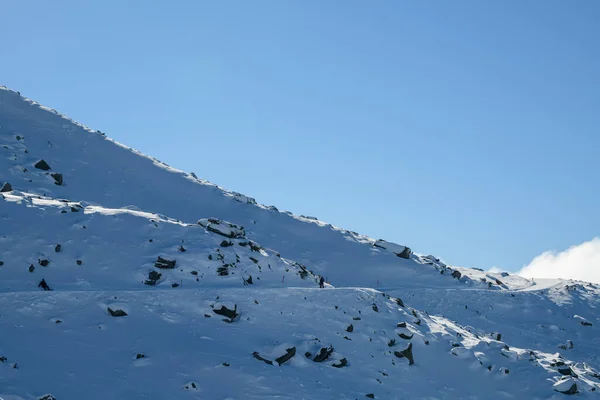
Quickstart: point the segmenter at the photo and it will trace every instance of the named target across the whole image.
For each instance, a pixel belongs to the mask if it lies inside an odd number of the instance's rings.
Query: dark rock
[[[195,271],[191,271],[190,274],[195,275],[197,276],[198,274],[198,272],[194,270]]]
[[[29,267],[29,272],[34,272],[35,268],[33,264],[32,263]]]
[[[7,358],[3,356],[0,356],[0,362],[5,363],[3,362],[7,361]]]
[[[39,398],[38,400],[55,400],[57,399],[53,396],[49,394]]]
[[[460,279],[462,275],[460,272],[455,270],[454,272],[453,270],[452,277],[460,280]]]
[[[141,353],[139,353],[136,355],[136,359],[146,358],[145,357],[145,355]]]
[[[13,190],[11,184],[7,182],[5,182],[0,189],[0,193],[3,192],[9,192]]]
[[[405,306],[403,302],[400,298],[396,298],[395,300],[398,306],[402,307],[406,307]]]
[[[407,326],[406,322],[399,322],[398,324],[397,322],[397,327],[400,328],[406,328]]]
[[[45,259],[39,259],[38,261],[39,265],[43,266],[44,267],[48,266],[49,264],[49,260]]]
[[[492,333],[492,338],[495,340],[500,341],[502,337],[503,336],[499,333]]]
[[[147,279],[144,283],[147,285],[154,286],[161,277],[163,275],[155,271],[150,271],[149,274],[148,281]]]
[[[398,257],[406,259],[409,259],[412,252],[410,248],[406,246],[402,252],[397,254]]]
[[[75,207],[71,207],[70,210],[71,208],[71,212],[79,212],[79,209]]]
[[[573,395],[578,393],[578,388],[576,383],[573,383],[571,387],[566,391],[560,391],[555,389],[557,392],[569,395]]]
[[[180,284],[178,283],[172,283],[172,287],[175,288],[180,286]]]
[[[81,262],[83,261],[78,259],[77,262],[76,260],[77,265],[81,266],[83,262]]]
[[[220,245],[222,247],[229,247],[234,245],[233,242],[227,240],[223,240]]]
[[[221,364],[224,366],[227,367],[231,366],[230,365],[230,363],[225,363],[227,362]]]
[[[270,365],[273,365],[273,362],[260,356],[261,355],[257,352],[255,352],[252,354],[255,359],[262,361]]]
[[[359,317],[353,317],[353,320],[358,321],[356,320],[361,320],[361,318]]]
[[[575,376],[575,374],[571,368],[569,367],[565,368],[558,368],[558,372],[563,375],[570,376]]]
[[[253,257],[249,257],[251,261],[253,261],[256,265],[259,261],[259,260]]]
[[[404,350],[400,352],[396,351],[394,353],[395,356],[401,358],[407,358],[409,361],[409,365],[413,365],[414,364],[414,360],[412,350],[412,343],[410,343],[408,347]]]
[[[305,352],[305,354],[304,354],[306,358],[311,358],[311,356],[312,356],[310,352]]]
[[[116,317],[121,317],[129,315],[124,311],[119,309],[115,310],[113,310],[109,307],[108,306],[108,311],[111,316]]]
[[[411,340],[414,335],[415,334],[411,334],[410,336],[403,333],[399,333],[398,336],[403,339],[406,340]]]
[[[55,180],[55,184],[59,186],[63,185],[63,175],[60,173],[52,173],[51,176]]]
[[[390,339],[388,343],[388,347],[393,347],[396,343],[395,339]]]
[[[4,262],[2,261],[0,261],[0,266],[3,266],[4,264]]]
[[[346,358],[342,358],[339,362],[340,363],[333,363],[332,366],[336,368],[341,368],[347,365],[347,360]]]
[[[296,355],[296,347],[293,347],[291,348],[286,349],[286,354],[282,355],[284,356],[278,357],[275,361],[279,364],[277,365],[282,365]]]
[[[192,382],[189,384],[184,386],[184,389],[188,390],[193,389],[197,389],[197,385],[193,382]]]
[[[45,171],[47,171],[51,169],[47,162],[46,161],[42,159],[43,160],[39,160],[34,166],[36,168]]]
[[[592,326],[592,323],[591,323],[587,321],[581,321],[581,325],[584,326]]]
[[[496,279],[496,284],[499,285],[503,285],[503,282],[498,279]]]
[[[176,260],[168,260],[158,256],[157,260],[155,263],[155,267],[162,269],[174,269],[176,264]]]
[[[368,393],[370,394],[366,394],[365,397],[369,398],[374,399],[375,397],[373,393]]]
[[[379,311],[377,306],[378,305],[374,304],[373,303],[372,308],[375,312],[378,312]]]
[[[353,326],[352,324],[350,325],[346,328],[346,331],[351,333],[351,331],[352,333],[354,328]]]
[[[59,244],[58,243],[55,247],[55,252],[60,252],[62,248],[63,247]]]
[[[180,252],[186,252],[187,250],[181,245],[180,244],[179,251]]]
[[[320,362],[324,361],[329,358],[329,357],[333,352],[334,350],[332,346],[328,346],[330,347],[324,347],[320,349],[319,354],[316,355],[313,359],[314,362]]]
[[[228,276],[229,274],[228,266],[222,266],[217,268],[217,274],[220,276]]]
[[[213,312],[219,315],[225,316],[231,320],[227,322],[233,322],[238,315],[237,310],[237,305],[234,305],[234,309],[233,310],[229,309],[225,306],[221,306],[221,308],[219,309],[213,309]]]

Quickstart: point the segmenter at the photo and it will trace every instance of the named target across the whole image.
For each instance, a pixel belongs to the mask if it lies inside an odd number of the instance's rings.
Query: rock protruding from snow
[[[5,182],[0,189],[0,193],[3,192],[9,192],[13,190],[11,184],[9,182]]]
[[[231,194],[236,201],[247,204],[257,204],[256,200],[255,199],[236,192],[232,192]]]
[[[406,259],[409,259],[412,251],[409,247],[389,242],[381,239],[377,239],[373,246],[385,249],[390,251],[399,257]]]
[[[50,170],[51,168],[47,162],[45,160],[41,159],[35,165],[34,163],[34,167],[41,170],[46,171]]]
[[[296,355],[296,347],[293,347],[291,348],[286,349],[286,354],[282,355],[284,356],[278,357],[275,361],[279,364],[277,365],[282,365]]]
[[[324,347],[320,349],[319,354],[316,355],[313,359],[314,362],[321,362],[327,360],[334,350],[332,346],[328,346],[330,347]]]
[[[409,365],[413,365],[414,364],[414,360],[412,350],[412,343],[410,343],[408,347],[404,350],[400,351],[395,351],[394,354],[396,357],[403,358],[407,358],[409,361]]]
[[[219,315],[221,315],[226,317],[228,318],[223,321],[229,322],[233,322],[239,315],[239,313],[237,313],[237,305],[234,305],[234,308],[232,309],[227,308],[227,307],[223,305],[218,309],[213,309],[213,312]]]
[[[108,306],[108,311],[111,316],[116,317],[121,317],[129,315],[124,311],[120,309],[118,309],[114,310],[109,307]]]
[[[63,175],[60,173],[52,173],[51,176],[55,181],[55,184],[59,186],[62,186],[63,184]]]
[[[164,258],[160,256],[158,256],[157,260],[154,264],[156,268],[165,269],[174,269],[176,265],[176,260],[169,260]]]
[[[553,387],[554,390],[560,393],[571,395],[578,393],[578,389],[576,381],[572,378],[568,378],[560,381],[554,384]]]
[[[241,238],[245,237],[245,232],[243,228],[237,225],[215,218],[208,218],[204,219],[200,219],[197,223],[209,231],[230,238]]]

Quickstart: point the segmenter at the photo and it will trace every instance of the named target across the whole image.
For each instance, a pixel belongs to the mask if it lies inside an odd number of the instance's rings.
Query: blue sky
[[[58,3],[45,1],[2,2],[0,83],[55,109],[130,146],[225,187],[298,214],[312,215],[339,226],[410,246],[418,252],[433,253],[454,264],[484,268],[519,269],[547,249],[562,250],[600,235],[600,30],[600,3],[594,0],[564,1],[359,1],[289,1],[173,2],[121,1],[84,2],[71,0]]]

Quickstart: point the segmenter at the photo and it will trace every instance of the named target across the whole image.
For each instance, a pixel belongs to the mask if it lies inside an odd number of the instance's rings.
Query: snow
[[[378,399],[426,398],[430,399],[563,398],[575,384],[580,397],[596,397],[600,390],[600,316],[600,287],[583,281],[535,279],[446,265],[433,255],[411,254],[408,259],[399,257],[408,247],[345,230],[309,216],[299,216],[257,203],[253,198],[225,189],[142,154],[6,88],[0,88],[0,183],[9,182],[14,190],[0,194],[0,361],[0,399],[38,399],[49,393],[58,399],[162,399],[166,398],[243,399],[357,399],[371,393]],[[63,173],[64,185],[56,185],[48,173]],[[43,158],[52,170],[37,170],[33,165]],[[331,347],[331,354],[320,363],[315,356]],[[53,290],[45,292],[37,286],[43,277]],[[112,317],[107,309],[124,311],[127,316]],[[324,290],[317,287],[320,275],[328,280]],[[410,347],[415,362],[411,366],[406,355]],[[234,317],[216,313],[235,309]]]

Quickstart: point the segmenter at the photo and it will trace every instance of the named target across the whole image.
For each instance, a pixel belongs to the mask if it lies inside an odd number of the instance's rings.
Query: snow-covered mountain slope
[[[340,229],[310,217],[303,217],[258,204],[247,196],[225,190],[139,153],[7,89],[0,88],[0,380],[0,399],[38,399],[48,395],[60,399],[361,399],[449,399],[560,398],[570,395],[595,397],[600,391],[599,287],[588,283],[564,281],[531,281],[520,277],[447,266],[433,256],[414,254],[407,247]],[[330,284],[320,290],[318,276],[327,276]],[[37,285],[43,278],[53,290],[44,291]]]

